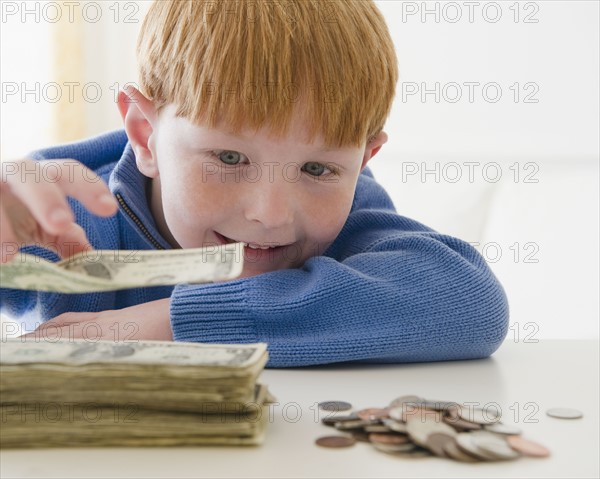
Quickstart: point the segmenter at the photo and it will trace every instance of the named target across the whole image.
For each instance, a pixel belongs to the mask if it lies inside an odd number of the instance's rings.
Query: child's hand
[[[16,161],[3,161],[1,165],[0,184],[0,263],[6,263],[16,255],[19,249],[27,245],[38,245],[52,250],[63,258],[91,248],[84,230],[74,222],[74,216],[65,197],[70,196],[78,200],[93,213],[103,216],[109,216],[116,213],[118,205],[105,183],[93,172],[76,160],[67,159],[40,161],[25,159]]]
[[[72,312],[63,314],[45,322],[34,331],[20,337],[55,341],[59,339],[67,340],[82,339],[94,342],[98,340],[110,340],[117,342],[152,340],[173,341],[173,335],[170,320],[170,298],[166,298],[117,310],[88,313]]]

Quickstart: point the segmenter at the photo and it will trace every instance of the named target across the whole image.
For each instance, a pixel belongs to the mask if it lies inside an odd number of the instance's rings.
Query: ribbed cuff
[[[242,280],[229,282],[204,285],[177,285],[172,292],[171,298],[170,317],[174,341],[182,341],[221,343],[252,343],[257,342],[255,319],[251,315],[246,304],[246,290]]]

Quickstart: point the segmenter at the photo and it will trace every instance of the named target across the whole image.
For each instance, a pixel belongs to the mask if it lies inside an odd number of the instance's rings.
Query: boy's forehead
[[[318,135],[309,143],[308,124],[299,114],[294,114],[286,136],[282,137],[275,135],[266,125],[257,130],[246,126],[239,131],[235,131],[221,118],[217,117],[215,127],[210,127],[206,124],[192,122],[187,118],[176,115],[177,108],[173,104],[165,108],[162,121],[172,124],[172,128],[166,128],[170,133],[183,139],[188,146],[201,148],[207,140],[220,141],[233,141],[237,144],[255,144],[259,142],[265,142],[283,144],[309,150],[318,153],[326,153],[349,150],[354,148],[338,148],[325,145],[322,135]]]

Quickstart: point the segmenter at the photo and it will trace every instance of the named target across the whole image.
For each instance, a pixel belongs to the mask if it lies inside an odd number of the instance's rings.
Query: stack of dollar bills
[[[53,342],[36,338],[5,339],[0,346],[0,448],[100,446],[258,445],[263,442],[268,420],[268,404],[274,400],[264,385],[256,382],[268,359],[266,344],[207,344],[159,341],[115,342],[111,341],[63,340]]]

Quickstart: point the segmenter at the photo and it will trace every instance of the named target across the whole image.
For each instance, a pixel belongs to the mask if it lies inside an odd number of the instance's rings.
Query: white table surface
[[[269,425],[265,444],[257,447],[138,448],[4,450],[0,452],[0,477],[87,478],[135,477],[146,478],[171,477],[337,477],[341,478],[368,477],[376,478],[391,477],[599,477],[599,341],[572,340],[566,341],[541,340],[537,343],[514,343],[508,339],[491,358],[482,360],[379,366],[335,366],[264,371],[260,379],[268,385],[280,404],[271,407],[273,418]],[[346,449],[324,449],[313,444],[316,438],[336,431],[319,423],[316,402],[333,399],[350,401],[356,408],[384,406],[398,395],[415,394],[431,399],[463,402],[498,403],[502,409],[504,423],[519,425],[525,437],[544,444],[553,454],[545,459],[524,458],[508,462],[464,464],[438,458],[403,459],[379,452],[365,442]],[[545,410],[553,407],[569,407],[581,410],[585,417],[575,420],[564,420],[548,417]]]

